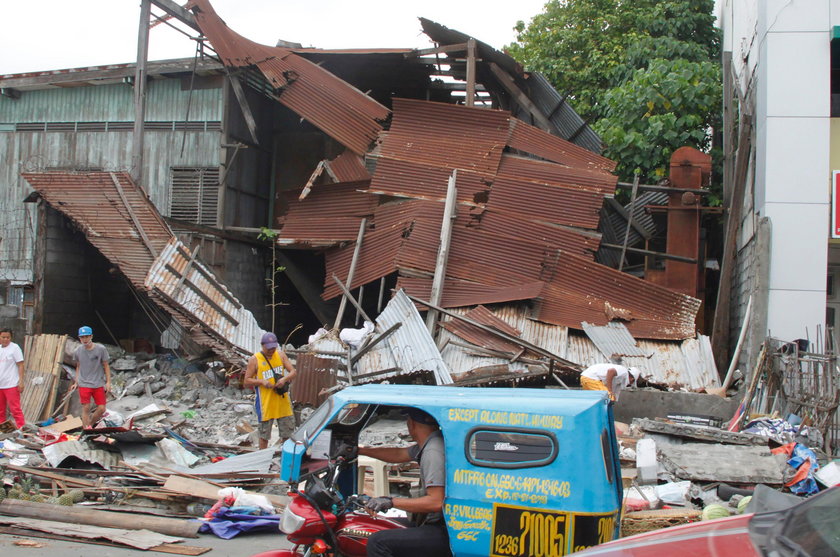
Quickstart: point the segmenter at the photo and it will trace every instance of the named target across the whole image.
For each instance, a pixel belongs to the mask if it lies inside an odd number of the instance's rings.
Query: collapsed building
[[[459,376],[476,384],[525,371],[552,382],[591,363],[617,357],[641,369],[650,383],[697,390],[720,385],[707,337],[696,333],[702,268],[697,205],[686,192],[701,193],[710,176],[707,156],[686,149],[674,154],[671,185],[656,202],[641,197],[625,209],[615,203],[615,163],[599,155],[600,139],[540,74],[524,72],[510,57],[468,36],[423,18],[420,25],[436,46],[428,49],[321,50],[286,44],[274,47],[256,44],[228,29],[206,0],[199,0],[188,13],[167,2],[154,2],[201,35],[202,57],[1,77],[0,119],[6,156],[5,237],[0,250],[8,292],[6,318],[21,332],[68,332],[83,322],[95,325],[101,339],[131,348],[151,345],[197,356],[208,350],[235,366],[255,347],[263,327],[284,334],[301,324],[293,345],[320,327],[339,329],[359,322],[343,306],[351,298],[357,316],[381,314],[393,292],[402,291],[419,311],[428,311],[426,338],[409,335],[401,342],[428,346],[449,370],[436,381]],[[668,214],[669,231],[683,240],[666,247],[663,270],[618,271],[633,243],[648,240],[657,225],[642,216],[644,203],[657,204]],[[352,353],[334,365],[340,375],[366,375],[367,380],[428,371],[422,362],[371,366]],[[619,237],[626,222],[624,246],[603,242],[602,230]],[[325,338],[325,352],[347,351],[347,344]],[[142,127],[131,121],[138,102],[144,115]],[[385,342],[378,346],[396,353],[406,346]],[[671,215],[688,215],[688,222],[672,222]]]

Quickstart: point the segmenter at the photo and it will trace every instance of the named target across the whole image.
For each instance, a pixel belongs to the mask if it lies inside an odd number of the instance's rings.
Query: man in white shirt
[[[0,329],[0,413],[0,418],[5,419],[7,408],[19,430],[25,425],[25,421],[20,402],[20,395],[23,389],[24,381],[24,368],[22,351],[18,345],[12,341],[12,333],[9,328]]]
[[[610,400],[617,401],[622,390],[626,387],[634,385],[640,375],[640,371],[637,368],[608,363],[603,363],[590,366],[581,373],[581,387],[585,390],[600,390],[609,392]]]

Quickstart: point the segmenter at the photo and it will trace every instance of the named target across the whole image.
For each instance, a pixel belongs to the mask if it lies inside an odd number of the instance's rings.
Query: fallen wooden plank
[[[70,415],[64,420],[50,425],[44,428],[45,429],[58,435],[59,434],[76,429],[81,429],[83,425],[81,418]]]
[[[179,494],[206,499],[214,502],[219,500],[218,494],[219,487],[208,482],[196,479],[174,475],[169,477],[163,487],[164,490],[171,491]],[[263,495],[278,509],[284,508],[288,502],[288,497],[279,495],[258,493],[246,491],[248,493]]]
[[[88,509],[81,506],[65,506],[6,499],[0,502],[0,514],[15,517],[27,517],[33,519],[46,519],[67,524],[95,526],[105,526],[119,529],[149,531],[163,535],[198,538],[198,530],[201,525],[198,521],[149,516],[128,515],[121,513]]]

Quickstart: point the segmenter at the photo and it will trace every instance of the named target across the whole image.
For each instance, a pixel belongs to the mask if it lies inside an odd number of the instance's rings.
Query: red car
[[[840,556],[840,485],[804,500],[795,506],[779,511],[750,514],[694,523],[645,533],[607,543],[575,554],[582,557],[596,556],[627,557],[832,557]]]

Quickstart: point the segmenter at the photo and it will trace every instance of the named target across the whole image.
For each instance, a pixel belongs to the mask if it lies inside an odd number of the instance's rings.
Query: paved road
[[[68,542],[35,537],[0,534],[0,555],[8,557],[137,557],[141,555],[166,557],[171,554],[157,552],[90,544],[83,542]],[[183,544],[194,546],[209,547],[213,549],[203,554],[208,557],[249,557],[260,552],[283,548],[290,548],[291,544],[286,541],[285,536],[279,533],[265,533],[243,534],[230,540],[223,540],[214,536],[201,534],[199,538],[185,538]],[[41,547],[15,545],[16,541],[41,543]]]

